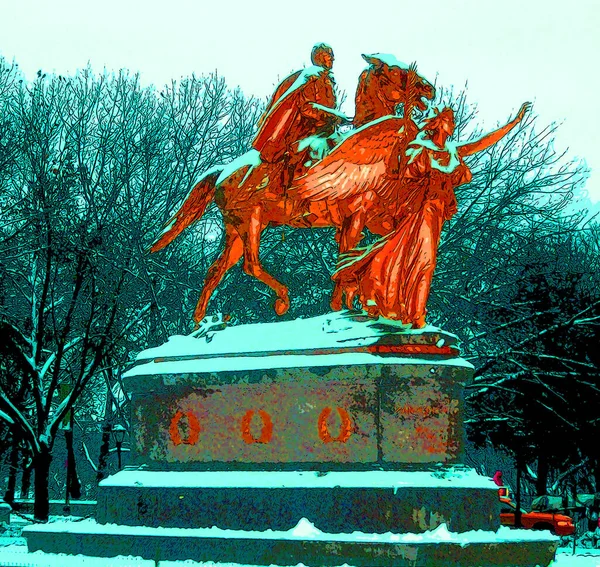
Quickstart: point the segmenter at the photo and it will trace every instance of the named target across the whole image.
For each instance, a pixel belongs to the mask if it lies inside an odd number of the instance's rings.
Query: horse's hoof
[[[346,293],[345,303],[346,307],[348,310],[352,310],[355,308],[354,303],[354,301],[357,296],[357,292],[354,290],[347,290]]]
[[[330,306],[333,312],[334,311],[338,311],[342,310],[342,303],[341,299],[335,299],[331,301]]]
[[[289,299],[283,299],[279,298],[275,301],[274,308],[276,313],[280,316],[284,314],[289,310],[290,304]]]
[[[194,313],[192,317],[193,323],[194,324],[193,331],[197,331],[205,321],[204,322],[205,313]]]

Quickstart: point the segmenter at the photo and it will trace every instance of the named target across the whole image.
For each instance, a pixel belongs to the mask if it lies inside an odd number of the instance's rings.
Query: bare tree
[[[128,361],[131,353],[143,347],[151,334],[162,337],[173,324],[167,307],[158,303],[156,288],[167,287],[177,279],[165,265],[149,259],[144,251],[164,218],[166,206],[190,186],[198,171],[238,151],[239,135],[249,125],[243,109],[254,107],[238,91],[231,93],[219,77],[193,78],[167,90],[162,97],[152,88],[140,88],[138,77],[122,72],[115,76],[96,76],[87,68],[68,78],[40,74],[31,85],[11,81],[0,83],[2,118],[16,143],[2,153],[2,172],[10,171],[10,175],[0,175],[3,212],[0,227],[0,271],[3,275],[3,300],[0,317],[8,338],[12,361],[20,370],[32,403],[19,405],[13,385],[0,382],[0,417],[23,438],[32,454],[35,473],[35,516],[41,520],[48,517],[48,476],[54,441],[65,418],[85,396],[90,385],[101,391],[107,365],[115,369]],[[187,284],[187,261],[175,259],[183,284],[177,283],[174,296]],[[104,397],[114,385],[105,383]]]

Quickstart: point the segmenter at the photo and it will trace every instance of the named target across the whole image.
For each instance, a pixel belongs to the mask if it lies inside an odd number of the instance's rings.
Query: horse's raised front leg
[[[204,281],[204,285],[193,315],[196,330],[206,314],[209,300],[212,294],[228,270],[236,264],[242,256],[243,252],[243,243],[239,234],[233,226],[225,223],[225,246],[223,251],[220,255],[213,263],[208,270]]]
[[[288,292],[288,288],[273,277],[263,268],[260,262],[259,257],[260,238],[262,231],[265,227],[262,222],[262,207],[258,205],[253,208],[250,219],[238,226],[238,230],[244,242],[244,263],[243,268],[246,273],[256,278],[274,290],[277,296],[274,307],[277,314],[282,315],[288,311],[290,304]]]

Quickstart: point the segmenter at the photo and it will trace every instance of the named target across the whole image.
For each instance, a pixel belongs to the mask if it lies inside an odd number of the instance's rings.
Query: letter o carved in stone
[[[330,443],[335,442],[344,443],[351,437],[353,430],[353,426],[352,421],[347,411],[340,407],[336,408],[341,420],[340,432],[337,437],[332,437],[328,428],[327,421],[332,411],[331,407],[325,407],[319,415],[318,424],[318,431],[320,439],[325,443]]]
[[[181,444],[194,445],[198,442],[200,430],[200,426],[199,421],[195,414],[191,411],[184,411],[178,410],[173,418],[172,418],[169,429],[170,438],[174,445],[177,446]],[[183,440],[179,428],[179,422],[185,417],[187,418],[189,430],[187,438]]]
[[[262,420],[263,424],[260,437],[255,437],[250,430],[250,425],[255,412],[252,410],[248,410],[243,417],[241,423],[241,431],[242,439],[248,444],[258,443],[265,444],[270,442],[273,434],[273,424],[270,416],[265,410],[259,410],[258,413]]]

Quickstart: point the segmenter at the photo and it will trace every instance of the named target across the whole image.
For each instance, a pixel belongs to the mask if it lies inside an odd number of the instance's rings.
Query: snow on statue
[[[333,108],[322,105],[336,103],[328,92],[329,67],[333,61],[333,54],[326,45],[312,54],[315,66],[285,80],[277,90],[262,122],[253,149],[230,164],[213,168],[201,177],[151,249],[154,253],[170,243],[185,229],[201,217],[213,199],[222,212],[225,225],[225,249],[209,269],[194,314],[196,325],[204,318],[210,297],[227,271],[244,256],[244,270],[272,288],[276,295],[275,310],[280,316],[290,308],[288,288],[268,273],[259,260],[260,233],[270,224],[298,227],[298,228],[335,226],[341,254],[349,251],[359,243],[364,228],[382,236],[389,233],[396,225],[394,214],[400,189],[397,164],[391,163],[417,130],[410,120],[396,117],[397,105],[426,109],[425,99],[432,99],[435,91],[429,82],[391,55],[362,55],[370,65],[360,76],[356,96],[355,130],[308,170],[321,173],[323,167],[349,164],[354,169],[332,179],[332,187],[339,187],[341,197],[334,202],[307,198],[294,187],[288,189],[290,169],[294,168],[292,186],[296,185],[307,171],[306,164],[294,154],[307,151],[307,139],[316,147],[331,146],[332,126],[341,121],[341,114]],[[341,309],[343,289],[336,284],[331,306],[336,310]],[[354,182],[358,189],[345,198],[342,193]],[[306,112],[310,107],[319,113]],[[272,163],[273,156],[282,156]]]
[[[333,50],[325,44],[317,44],[312,53],[313,66],[293,74],[280,83],[259,123],[259,129],[250,151],[227,166],[213,168],[204,174],[151,249],[154,253],[167,245],[202,215],[213,198],[223,214],[226,234],[225,249],[208,271],[193,317],[197,327],[206,314],[209,298],[227,271],[244,256],[244,270],[272,288],[276,294],[275,309],[280,316],[290,308],[288,288],[269,274],[259,262],[260,233],[270,224],[303,227],[336,226],[340,255],[331,306],[334,311],[342,308],[343,300],[350,309],[357,295],[368,314],[398,320],[417,328],[425,327],[426,308],[442,225],[456,212],[454,188],[471,180],[471,173],[463,158],[486,149],[500,140],[522,120],[530,104],[524,104],[514,121],[476,141],[456,145],[448,141],[454,130],[453,109],[434,110],[432,116],[419,125],[411,117],[415,108],[425,111],[435,92],[431,84],[417,74],[416,65],[406,66],[390,54],[362,55],[370,65],[360,76],[356,94],[355,130],[341,139],[334,130],[343,118],[337,110],[332,78]],[[384,238],[368,249],[357,249],[365,227]],[[404,113],[401,117],[396,113],[400,104]],[[321,159],[312,164],[317,153]]]

